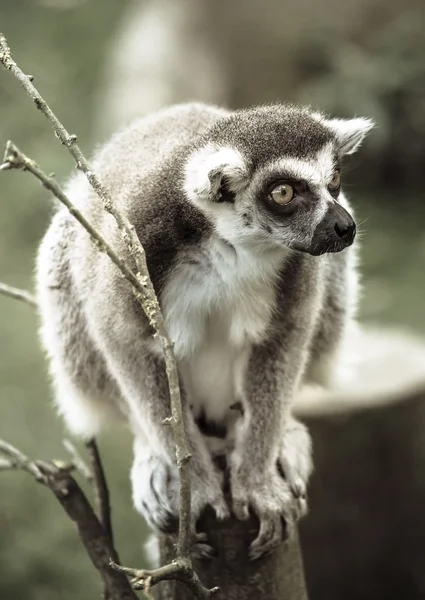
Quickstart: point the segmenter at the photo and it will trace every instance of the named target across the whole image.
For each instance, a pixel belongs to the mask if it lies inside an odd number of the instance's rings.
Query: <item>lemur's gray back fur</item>
[[[146,252],[149,270],[173,341],[180,371],[187,432],[192,449],[193,523],[208,502],[220,518],[229,513],[222,491],[222,473],[212,460],[225,454],[230,475],[234,513],[244,519],[249,504],[258,513],[261,524],[259,535],[250,549],[253,559],[274,547],[281,538],[281,515],[290,527],[293,516],[305,512],[305,487],[311,468],[309,436],[303,426],[289,417],[291,398],[305,376],[327,384],[339,362],[339,350],[355,306],[356,284],[353,246],[335,230],[333,219],[352,228],[345,196],[332,199],[326,187],[343,154],[354,152],[371,125],[367,120],[333,121],[307,110],[289,106],[274,106],[234,112],[197,104],[176,106],[140,121],[115,135],[95,156],[93,168],[134,225]],[[58,209],[40,248],[37,266],[38,293],[42,320],[41,336],[50,361],[58,406],[72,432],[88,437],[96,435],[108,416],[119,416],[128,422],[135,436],[135,460],[132,472],[134,503],[150,523],[165,531],[175,526],[178,506],[176,465],[171,431],[161,423],[169,414],[169,401],[162,355],[129,285],[106,256],[98,251],[80,225],[63,209]],[[82,175],[73,176],[66,189],[70,198],[124,257],[128,253],[119,231]],[[305,181],[295,212],[274,206],[264,190],[283,173],[286,180]],[[197,551],[206,556],[212,549],[197,537]]]

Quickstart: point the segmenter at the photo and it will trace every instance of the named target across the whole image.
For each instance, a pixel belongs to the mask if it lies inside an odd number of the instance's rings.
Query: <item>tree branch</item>
[[[45,479],[42,473],[36,464],[13,446],[5,441],[0,439],[0,454],[7,458],[3,461],[3,471],[8,463],[11,469],[19,469],[30,473],[37,481],[45,483]]]
[[[64,440],[64,445],[70,454],[74,465],[83,476],[93,487],[95,495],[95,499],[98,510],[98,516],[104,530],[110,541],[113,546],[113,532],[111,520],[111,511],[109,495],[109,491],[102,463],[96,440],[94,438],[86,443],[86,447],[89,453],[92,465],[93,473],[88,467],[76,448],[69,440]],[[111,600],[108,587],[106,585],[103,591],[103,600]]]
[[[13,142],[9,141],[6,144],[3,166],[7,166],[4,170],[18,169],[30,172],[65,206],[72,215],[84,228],[89,233],[91,240],[101,252],[105,252],[112,261],[119,269],[125,278],[139,291],[141,287],[137,278],[125,262],[115,251],[102,235],[98,232],[84,216],[74,205],[62,190],[54,177],[48,175],[31,159],[21,152]],[[36,305],[35,298],[33,303]]]
[[[111,567],[111,561],[120,562],[116,551],[80,487],[71,474],[69,468],[62,468],[56,463],[31,460],[12,445],[0,439],[0,455],[7,457],[0,460],[0,470],[23,470],[31,474],[38,481],[51,490],[68,515],[76,525],[80,536],[92,563],[99,572],[110,595],[110,600],[138,600],[129,582],[124,574]]]
[[[93,473],[93,481],[96,497],[96,503],[98,507],[99,515],[100,520],[112,544],[113,544],[113,532],[111,518],[111,510],[109,490],[102,462],[96,441],[94,438],[85,443],[90,456]]]
[[[194,571],[190,561],[186,559],[178,559],[157,569],[149,571],[124,567],[119,564],[119,558],[107,529],[97,517],[80,487],[71,474],[69,467],[58,461],[48,462],[32,460],[10,444],[0,439],[0,471],[11,470],[23,470],[31,474],[34,478],[52,491],[64,509],[77,526],[80,536],[93,564],[99,572],[105,584],[105,592],[111,600],[136,600],[133,590],[148,590],[161,581],[174,579],[184,583],[196,598],[209,599],[219,590],[218,586],[211,589],[205,588]],[[104,511],[108,511],[109,506],[105,501],[105,493],[108,497],[106,481],[96,443],[93,440],[87,444],[93,454],[93,462],[96,462],[96,469],[102,469],[103,482],[99,484],[100,501],[105,503],[101,510],[104,519]],[[72,455],[74,462],[80,462],[81,458],[71,444],[66,444],[67,449]],[[132,578],[131,586],[127,580],[126,574]],[[83,470],[87,477],[87,466]]]
[[[48,177],[33,161],[24,155],[9,141],[6,147],[4,164],[0,166],[0,170],[15,168],[27,170],[33,174],[60,200],[87,231],[98,248],[106,253],[130,283],[137,299],[141,305],[162,346],[170,396],[171,418],[176,447],[176,459],[179,472],[179,528],[177,550],[177,558],[184,567],[179,577],[200,594],[211,593],[203,587],[193,569],[190,556],[191,540],[191,503],[189,449],[184,426],[178,373],[173,351],[173,344],[168,335],[158,301],[148,271],[145,253],[134,228],[125,215],[118,209],[108,191],[95,174],[76,143],[77,137],[73,134],[69,134],[41,96],[32,83],[32,77],[25,75],[12,58],[10,49],[4,36],[0,33],[0,61],[19,81],[37,107],[45,116],[53,127],[56,136],[68,150],[76,162],[77,168],[83,172],[102,202],[104,209],[113,216],[136,266],[136,273],[120,258],[106,241],[91,225],[65,195],[52,177]],[[200,582],[194,588],[193,581]]]
[[[191,536],[190,525],[190,505],[191,501],[190,482],[189,448],[184,428],[178,373],[173,351],[173,344],[168,335],[155,292],[148,272],[145,253],[133,226],[124,214],[119,211],[108,191],[95,174],[77,144],[77,137],[66,130],[32,83],[32,78],[24,74],[13,59],[4,34],[0,34],[0,61],[18,80],[38,108],[51,124],[56,136],[68,150],[76,162],[77,168],[82,171],[101,200],[104,207],[114,218],[131,255],[135,259],[137,286],[131,281],[136,296],[143,308],[162,345],[169,389],[173,428],[176,445],[176,456],[180,477],[180,501],[178,546],[177,553],[179,557],[190,559]]]
[[[67,439],[63,440],[63,445],[69,454],[72,460],[72,464],[75,468],[83,477],[86,481],[92,485],[94,484],[94,476],[90,469],[81,456],[77,449],[71,441]]]
[[[28,291],[13,287],[3,283],[0,283],[0,294],[22,301],[33,306],[37,306],[36,298],[30,293]],[[8,165],[7,168],[11,168]]]
[[[112,562],[111,567],[126,574],[132,578],[131,582],[135,590],[144,590],[147,584],[150,587],[155,585],[164,580],[176,580],[184,582],[189,589],[198,598],[205,599],[212,598],[219,590],[218,586],[207,590],[201,583],[197,575],[192,568],[189,562],[184,559],[178,559],[164,566],[154,570],[148,570],[134,569],[121,566]]]

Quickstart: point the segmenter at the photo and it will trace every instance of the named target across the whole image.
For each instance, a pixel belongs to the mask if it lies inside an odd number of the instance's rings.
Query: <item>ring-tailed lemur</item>
[[[356,275],[352,245],[357,231],[341,188],[340,162],[343,155],[353,153],[373,124],[368,119],[337,120],[294,106],[277,105],[232,112],[200,104],[175,106],[139,121],[114,136],[96,155],[93,167],[134,226],[146,251],[148,266],[174,346],[181,382],[186,429],[192,453],[193,526],[207,503],[221,519],[230,513],[222,491],[222,475],[213,458],[225,453],[230,480],[231,510],[240,520],[247,517],[250,506],[259,517],[260,529],[249,551],[253,559],[274,548],[305,509],[305,488],[311,469],[310,437],[304,427],[291,417],[291,401],[299,385],[307,376],[325,384],[339,364],[340,346],[355,305]],[[106,418],[118,415],[128,422],[134,436],[134,462],[131,474],[135,506],[153,526],[166,532],[176,527],[178,512],[178,477],[172,431],[162,421],[171,413],[162,353],[128,282],[124,280],[112,262],[92,244],[87,234],[65,209],[58,210],[42,243],[38,258],[38,292],[42,321],[41,336],[49,357],[58,407],[72,431],[85,437],[96,436]],[[129,253],[111,216],[105,212],[83,175],[72,177],[66,193],[123,256]],[[203,536],[195,536],[197,553],[208,555],[211,550]]]

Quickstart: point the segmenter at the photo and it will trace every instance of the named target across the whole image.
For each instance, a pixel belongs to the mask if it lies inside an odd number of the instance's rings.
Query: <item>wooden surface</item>
[[[326,590],[326,600],[419,600],[425,598],[425,388],[415,393],[411,393],[386,406],[363,408],[348,415],[317,415],[306,419],[314,439],[316,471],[312,479],[309,492],[310,513],[300,525],[300,529],[310,600],[321,600]]]
[[[272,600],[307,600],[303,570],[298,539],[282,544],[278,551],[271,555],[254,562],[248,561],[247,550],[258,529],[257,523],[253,520],[243,523],[233,519],[218,525],[214,520],[214,527],[208,527],[208,522],[203,523],[209,530],[213,546],[218,549],[218,557],[210,561],[196,561],[195,568],[203,584],[209,587],[220,586],[220,591],[213,597],[219,600],[258,600],[262,598]],[[194,598],[184,585],[173,582],[160,583],[161,589],[161,600],[189,600]],[[169,538],[163,538],[161,546],[162,559],[169,560],[173,555],[173,547]]]

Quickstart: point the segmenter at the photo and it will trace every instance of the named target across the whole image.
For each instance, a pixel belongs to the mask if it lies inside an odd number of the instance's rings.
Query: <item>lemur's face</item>
[[[371,121],[364,119],[330,120],[304,109],[287,109],[281,113],[282,107],[266,107],[236,114],[216,136],[216,140],[208,143],[192,155],[186,167],[185,188],[188,195],[211,219],[218,234],[234,245],[250,243],[267,248],[281,246],[315,255],[341,251],[353,243],[356,233],[356,225],[346,206],[346,202],[341,189],[340,161],[343,155],[353,153],[372,126]]]
[[[282,158],[257,170],[245,190],[235,195],[234,209],[237,214],[242,213],[242,218],[246,223],[246,227],[250,227],[267,242],[284,246],[314,255],[318,255],[328,252],[338,252],[353,244],[356,232],[356,226],[352,217],[344,207],[344,199],[341,195],[341,174],[338,160],[331,142],[309,160],[294,158]]]

